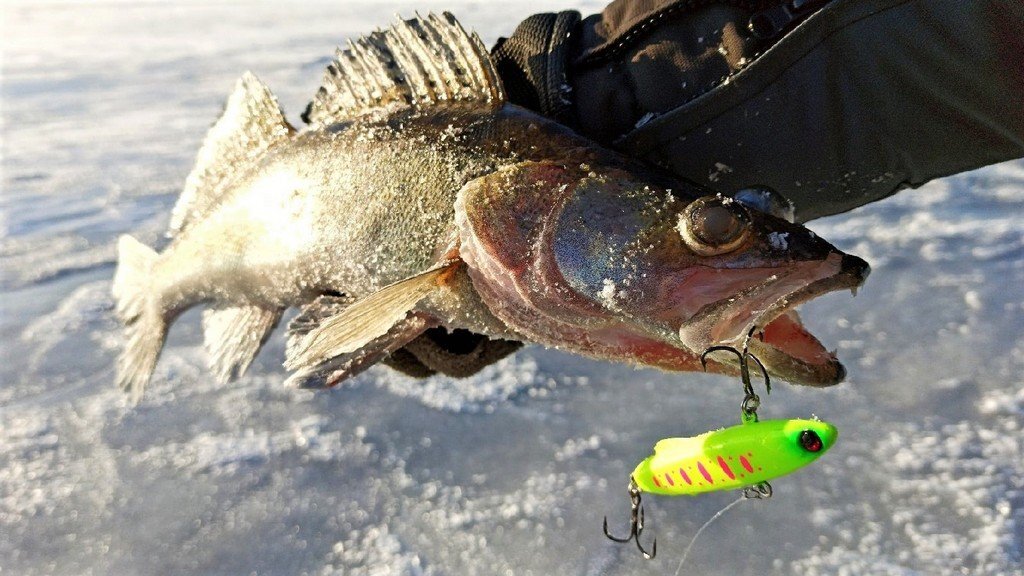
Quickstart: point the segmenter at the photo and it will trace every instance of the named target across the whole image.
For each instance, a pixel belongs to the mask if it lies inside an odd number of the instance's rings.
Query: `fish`
[[[243,374],[289,308],[300,308],[288,327],[286,351],[287,385],[303,388],[332,387],[375,364],[420,365],[455,376],[469,375],[529,342],[597,358],[674,371],[701,371],[700,352],[712,344],[738,342],[754,324],[762,331],[751,345],[771,374],[797,384],[825,386],[843,379],[843,365],[803,328],[793,306],[830,291],[860,287],[870,267],[770,209],[728,198],[599,146],[559,124],[510,103],[483,42],[447,12],[404,20],[355,40],[337,52],[303,117],[305,128],[290,125],[272,92],[250,71],[241,77],[204,141],[171,214],[167,244],[160,253],[126,234],[118,239],[118,262],[112,284],[115,312],[125,327],[125,344],[117,363],[117,383],[137,401],[153,374],[170,324],[185,310],[203,304],[202,335],[214,376],[224,383]],[[735,373],[737,367],[724,360],[708,364],[712,371]],[[470,350],[451,350],[461,340]]]

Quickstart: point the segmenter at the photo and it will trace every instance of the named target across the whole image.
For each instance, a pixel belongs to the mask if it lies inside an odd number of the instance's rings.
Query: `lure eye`
[[[819,452],[823,447],[823,442],[817,433],[812,430],[804,430],[799,437],[799,441],[802,448],[809,452]]]
[[[699,255],[710,256],[726,253],[736,249],[746,238],[749,232],[748,226],[749,218],[745,210],[740,204],[713,196],[709,196],[695,200],[682,213],[677,227],[682,238],[688,247]]]

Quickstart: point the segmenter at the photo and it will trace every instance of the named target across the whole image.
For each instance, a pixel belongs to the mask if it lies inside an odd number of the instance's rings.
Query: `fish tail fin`
[[[121,388],[130,392],[134,403],[138,401],[153,372],[166,335],[167,324],[151,285],[151,273],[158,256],[155,251],[129,236],[120,236],[118,247],[118,267],[114,277],[112,290],[117,314],[126,327],[127,342],[118,362],[117,381]]]

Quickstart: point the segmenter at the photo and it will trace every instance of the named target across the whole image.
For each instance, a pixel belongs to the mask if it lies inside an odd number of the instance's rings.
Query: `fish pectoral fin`
[[[445,283],[463,262],[457,259],[442,264],[424,272],[390,285],[354,302],[343,310],[326,318],[290,346],[285,366],[289,370],[308,369],[340,356],[354,352],[388,333],[399,323],[409,317],[417,304],[434,291],[444,289]]]
[[[400,349],[427,329],[437,325],[436,320],[428,315],[420,313],[413,313],[395,323],[386,333],[366,343],[353,352],[341,354],[313,364],[300,367],[285,382],[286,386],[305,389],[329,388],[385,359],[394,352]]]
[[[299,314],[290,321],[287,328],[286,357],[294,357],[302,347],[305,337],[327,319],[341,313],[357,299],[344,295],[336,296],[322,295],[301,308]]]
[[[277,324],[282,314],[281,309],[269,309],[256,306],[241,306],[229,308],[204,310],[202,321],[205,347],[208,351],[211,369],[221,383],[225,383],[243,374],[251,363]]]

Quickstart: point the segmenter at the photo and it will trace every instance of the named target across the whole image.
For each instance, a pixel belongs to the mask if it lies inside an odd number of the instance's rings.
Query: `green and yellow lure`
[[[839,431],[832,425],[818,420],[791,419],[749,422],[692,437],[663,439],[655,445],[653,454],[639,463],[632,473],[632,480],[641,491],[661,495],[695,495],[709,492],[750,487],[791,473],[813,462],[834,445]]]
[[[833,425],[816,419],[798,419],[757,421],[755,412],[745,413],[745,423],[692,437],[663,439],[656,444],[653,453],[638,464],[632,473],[628,490],[631,502],[630,533],[625,539],[609,534],[606,517],[604,523],[604,535],[615,542],[634,541],[645,558],[653,558],[656,553],[656,541],[649,552],[641,544],[639,538],[643,530],[644,518],[641,496],[643,492],[661,495],[697,495],[710,492],[742,488],[747,498],[771,497],[771,488],[768,481],[791,473],[813,462],[833,446],[839,433]]]
[[[628,490],[631,502],[630,531],[628,537],[620,538],[609,533],[606,517],[604,523],[604,535],[616,542],[634,541],[645,558],[653,558],[656,552],[656,541],[649,553],[640,542],[639,537],[643,530],[644,516],[641,500],[642,492],[661,495],[695,495],[724,490],[743,489],[746,498],[765,498],[771,496],[771,487],[768,481],[791,473],[815,461],[833,446],[838,436],[836,426],[816,419],[758,420],[757,411],[760,401],[751,384],[748,361],[753,360],[761,370],[766,387],[770,392],[770,381],[761,361],[747,351],[747,342],[755,331],[752,327],[741,351],[728,346],[714,346],[701,354],[702,365],[710,352],[727,351],[737,356],[745,395],[741,408],[741,424],[691,437],[663,439],[656,444],[653,453],[638,464],[632,473]]]

